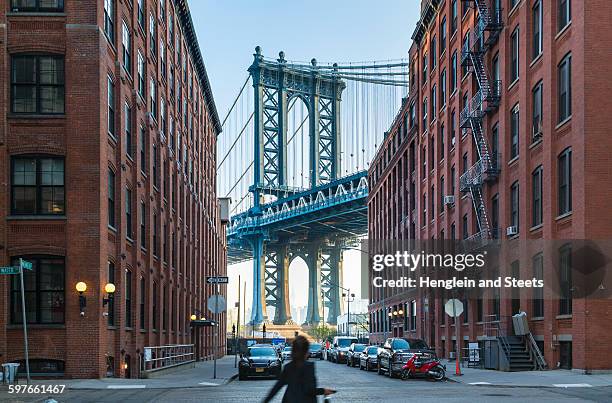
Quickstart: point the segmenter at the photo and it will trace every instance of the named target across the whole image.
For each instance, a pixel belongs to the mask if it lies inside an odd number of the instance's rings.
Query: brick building
[[[0,6],[2,86],[0,106],[0,266],[9,265],[21,256],[34,263],[34,270],[25,276],[31,368],[33,373],[74,378],[114,376],[138,377],[143,347],[195,343],[189,323],[191,314],[207,317],[206,300],[215,290],[204,282],[207,275],[226,273],[225,226],[221,221],[216,190],[216,139],[221,127],[186,0],[86,0],[4,0]],[[20,295],[17,276],[0,276],[0,363],[24,359]],[[211,328],[201,333],[202,358],[213,356]],[[86,282],[86,306],[81,314],[76,282]],[[106,283],[114,283],[116,290],[110,303],[104,304]],[[225,354],[224,336],[216,354]],[[220,329],[225,329],[225,315],[219,315]]]
[[[566,250],[546,250],[546,240],[609,239],[612,234],[612,213],[605,207],[612,193],[609,178],[612,166],[608,151],[612,143],[606,133],[612,124],[612,101],[607,95],[612,87],[610,57],[604,53],[602,44],[612,40],[612,33],[599,16],[612,14],[612,3],[601,1],[539,0],[490,0],[485,1],[429,0],[421,3],[421,17],[414,32],[410,49],[410,92],[370,167],[369,234],[371,239],[427,240],[432,239],[468,239],[482,243],[497,242],[506,245],[504,259],[512,273],[527,279],[539,273],[548,283],[559,281],[560,295],[539,294],[535,291],[488,290],[480,298],[464,301],[468,312],[459,319],[462,348],[469,342],[483,341],[491,328],[510,330],[509,317],[520,310],[527,312],[532,333],[550,368],[563,367],[592,371],[612,368],[610,331],[612,326],[602,319],[612,314],[610,299],[572,298],[572,279],[559,280],[571,267],[563,257],[572,254]],[[372,288],[370,311],[372,341],[392,336],[422,337],[444,357],[455,349],[455,324],[444,316],[443,305],[446,299],[425,290],[403,289],[392,292]]]

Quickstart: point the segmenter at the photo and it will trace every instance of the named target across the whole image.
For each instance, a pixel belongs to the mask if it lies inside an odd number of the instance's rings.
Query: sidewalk
[[[612,374],[604,374],[586,375],[568,370],[529,371],[521,372],[509,372],[461,367],[462,376],[455,376],[455,365],[454,361],[446,362],[448,381],[471,385],[482,386],[523,387],[549,387],[554,388],[599,387],[612,386]]]
[[[113,378],[93,379],[71,380],[34,380],[32,384],[65,384],[67,389],[164,389],[214,387],[226,384],[230,382],[237,377],[238,371],[234,366],[234,355],[217,359],[217,377],[213,380],[213,360],[197,362],[195,368],[189,368],[179,371],[149,379],[129,379]],[[20,383],[25,383],[22,378]]]

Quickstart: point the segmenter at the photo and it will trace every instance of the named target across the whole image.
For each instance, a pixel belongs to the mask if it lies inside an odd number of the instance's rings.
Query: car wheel
[[[246,378],[245,374],[241,373],[239,373],[239,380],[241,381],[246,380]]]

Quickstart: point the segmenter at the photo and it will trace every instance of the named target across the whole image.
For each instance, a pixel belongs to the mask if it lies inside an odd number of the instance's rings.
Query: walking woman
[[[285,365],[282,371],[279,379],[270,391],[264,402],[269,402],[284,385],[288,385],[281,402],[288,403],[317,402],[316,395],[329,395],[335,393],[335,390],[321,388],[317,388],[314,363],[307,361],[309,350],[309,342],[304,336],[297,336],[292,344],[292,361]]]

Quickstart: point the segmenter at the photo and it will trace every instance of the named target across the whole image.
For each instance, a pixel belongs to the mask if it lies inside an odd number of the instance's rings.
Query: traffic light
[[[236,327],[234,323],[232,326],[232,333],[235,337],[236,331]]]

